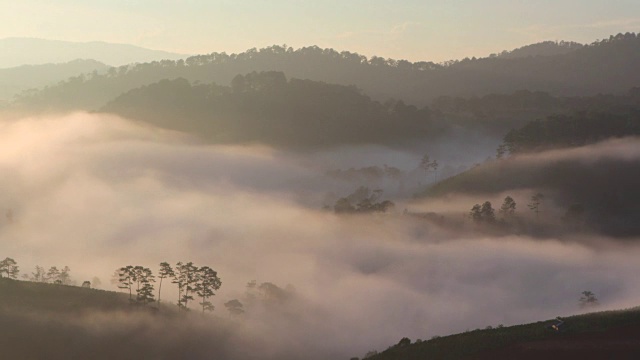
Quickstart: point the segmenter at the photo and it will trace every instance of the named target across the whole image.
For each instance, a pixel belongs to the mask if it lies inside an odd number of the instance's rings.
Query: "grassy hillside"
[[[538,351],[537,355],[552,356],[547,358],[573,358],[573,354],[581,353],[580,348],[567,349],[566,344],[575,344],[577,339],[589,339],[589,343],[583,346],[592,349],[590,355],[580,359],[605,358],[621,358],[619,357],[605,357],[613,354],[618,355],[620,351],[629,356],[640,354],[640,341],[625,348],[619,343],[607,341],[609,333],[625,329],[635,334],[640,326],[640,307],[625,310],[600,312],[563,318],[566,328],[560,333],[546,327],[555,323],[552,319],[529,324],[472,331],[410,344],[398,344],[368,359],[373,360],[396,360],[428,359],[451,360],[458,359],[523,358],[529,353],[534,353],[545,345],[548,352]],[[619,340],[628,340],[622,332]],[[559,352],[568,357],[559,357]]]
[[[227,354],[233,351],[234,344],[229,341],[228,328],[221,319],[208,316],[204,317],[197,312],[178,312],[173,305],[156,311],[150,306],[129,305],[128,294],[69,286],[0,279],[0,351],[2,359],[48,359],[52,360],[79,359],[208,359],[212,357],[233,359]]]
[[[193,316],[176,316],[176,312],[166,309],[154,313],[129,305],[126,294],[85,288],[0,279],[0,348],[6,357],[24,359],[68,359],[73,358],[118,359],[208,359],[213,357],[228,359],[262,358],[244,356],[239,352],[220,318]],[[608,311],[567,317],[562,332],[547,329],[552,320],[516,326],[489,328],[412,343],[406,339],[369,359],[373,360],[418,359],[515,358],[540,350],[557,349],[567,351],[566,343],[574,345],[586,337],[591,345],[599,343],[599,352],[615,353],[612,344],[626,352],[639,353],[640,342],[628,343],[620,348],[620,342],[610,341],[613,335],[623,338],[635,329],[640,329],[640,307],[619,311]]]
[[[16,311],[30,311],[35,310],[59,313],[76,312],[91,310],[121,310],[129,308],[128,295],[116,292],[62,285],[13,280],[5,278],[0,278],[0,309]]]

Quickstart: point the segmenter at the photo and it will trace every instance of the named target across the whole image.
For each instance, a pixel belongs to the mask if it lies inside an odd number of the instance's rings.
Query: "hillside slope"
[[[234,352],[235,343],[229,336],[229,328],[222,319],[201,316],[197,313],[178,312],[169,307],[163,307],[158,311],[149,306],[130,305],[126,294],[71,286],[37,283],[0,278],[0,347],[3,359],[52,359],[208,359],[212,357],[234,359],[229,353]]]
[[[464,333],[441,337],[411,344],[402,341],[377,355],[367,358],[371,360],[401,360],[434,359],[445,360],[468,359],[538,359],[542,358],[561,359],[637,359],[640,354],[640,342],[637,337],[640,332],[640,307],[625,310],[600,312],[561,318],[565,321],[560,332],[548,328],[557,322],[552,319],[529,324],[470,331]]]
[[[57,64],[25,65],[11,68],[0,69],[0,101],[5,100],[11,100],[14,95],[18,95],[25,90],[39,88],[49,85],[53,85],[70,77],[86,73],[91,73],[95,71],[98,73],[106,73],[109,66],[94,60],[84,60],[79,59],[71,61]]]
[[[425,190],[419,197],[435,198],[456,195],[490,196],[519,191],[545,193],[545,210],[568,211],[574,204],[582,209],[579,220],[592,230],[614,236],[627,236],[631,237],[640,235],[640,191],[637,186],[640,182],[640,142],[638,138],[631,137],[603,142],[598,144],[575,148],[520,155],[501,160],[484,163],[465,172],[444,180]],[[527,211],[525,205],[520,205],[521,212]]]
[[[101,111],[147,122],[159,127],[191,133],[213,143],[261,143],[277,147],[312,148],[341,144],[360,144],[364,143],[391,144],[426,138],[432,133],[429,111],[397,102],[383,104],[374,101],[354,88],[305,80],[293,79],[287,80],[282,72],[264,72],[237,76],[231,87],[212,85],[192,85],[185,79],[166,80],[128,92],[106,105]]]

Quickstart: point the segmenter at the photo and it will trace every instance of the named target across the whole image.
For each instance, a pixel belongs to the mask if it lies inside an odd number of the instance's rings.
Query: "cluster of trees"
[[[29,275],[27,274],[23,274],[23,278],[34,282],[51,283],[66,285],[71,285],[70,269],[67,265],[63,268],[59,269],[55,266],[50,267],[49,269],[45,271],[45,268],[37,265],[34,272]]]
[[[383,190],[379,189],[371,190],[367,187],[361,186],[351,194],[337,200],[333,207],[334,212],[339,214],[352,213],[363,213],[386,212],[392,209],[395,205],[391,200],[378,201],[382,195]]]
[[[481,205],[476,203],[471,209],[469,215],[472,220],[476,223],[493,224],[498,221],[495,210],[490,201],[486,201]],[[498,210],[498,213],[502,222],[508,222],[516,217],[516,201],[510,196],[506,196],[504,199],[502,204]],[[542,193],[536,193],[531,196],[530,201],[527,205],[529,209],[535,213],[537,218],[539,213],[544,196]]]
[[[160,302],[163,279],[168,279],[178,287],[178,296],[177,305],[182,309],[189,310],[189,301],[195,301],[195,296],[199,297],[201,301],[202,312],[214,310],[214,306],[209,300],[221,286],[221,280],[218,276],[216,271],[207,266],[197,267],[191,262],[178,262],[173,268],[168,262],[161,262],[158,274],[160,281],[157,301]],[[151,269],[141,266],[128,265],[117,269],[115,274],[118,288],[129,291],[129,300],[143,305],[156,301],[154,293],[156,279]],[[134,289],[136,294],[135,300],[133,296]]]
[[[34,272],[30,274],[23,274],[22,279],[35,282],[71,285],[72,283],[70,275],[70,268],[66,266],[60,269],[56,266],[52,266],[47,270],[43,267],[37,265]],[[18,279],[19,272],[19,267],[14,259],[8,257],[1,261],[0,262],[0,278]]]

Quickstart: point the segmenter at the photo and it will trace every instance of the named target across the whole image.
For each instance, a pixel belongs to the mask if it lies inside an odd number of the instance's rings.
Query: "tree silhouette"
[[[186,263],[178,262],[175,269],[175,275],[172,282],[177,284],[179,292],[178,293],[178,306],[184,309],[188,309],[188,301],[194,299],[192,295],[198,280],[198,268],[191,262]]]
[[[224,303],[225,308],[228,310],[231,315],[236,316],[240,315],[244,313],[243,305],[239,300],[235,299],[234,299]]]
[[[46,282],[55,282],[59,280],[60,274],[60,270],[55,266],[53,266],[47,271],[46,276]]]
[[[31,281],[36,282],[46,282],[47,280],[46,273],[43,267],[36,265],[35,270],[35,272],[32,272],[31,277]]]
[[[17,279],[18,273],[19,273],[19,269],[15,260],[11,258],[8,257],[1,261],[0,262],[0,278],[6,277],[7,278],[13,279]]]
[[[594,293],[590,291],[583,291],[581,296],[579,300],[580,306],[583,308],[591,307],[599,305],[599,302]]]
[[[435,181],[437,181],[437,170],[439,165],[437,161],[438,160],[431,160],[429,155],[425,154],[421,160],[420,164],[420,168],[424,170],[427,174],[427,176],[429,171],[434,171],[435,177]]]
[[[528,205],[529,209],[536,213],[536,218],[540,217],[539,216],[540,206],[544,197],[545,196],[541,193],[537,193],[533,195],[532,194],[530,203]]]
[[[157,302],[160,303],[161,290],[162,286],[162,282],[164,278],[173,278],[175,275],[174,271],[170,264],[166,262],[162,262],[161,264],[160,262],[160,269],[158,273],[158,278],[160,279]]]
[[[199,304],[202,305],[202,312],[209,311],[213,311],[214,307],[211,302],[207,300],[209,298],[215,295],[214,291],[219,289],[221,285],[221,280],[217,275],[216,271],[207,266],[202,266],[198,271],[197,282],[195,286],[195,290],[197,294],[203,301]]]
[[[154,301],[154,297],[153,292],[154,288],[151,283],[156,281],[153,275],[151,270],[142,266],[134,266],[132,274],[132,281],[136,283],[136,301],[145,305],[150,302]]]
[[[67,266],[65,266],[60,272],[58,276],[58,281],[62,284],[67,285],[71,284],[71,279],[69,274],[70,272],[70,268]]]
[[[482,205],[476,204],[471,208],[470,212],[470,216],[474,222],[479,223],[495,223],[495,212],[490,201],[485,201]]]
[[[132,301],[132,285],[134,281],[133,279],[134,275],[134,267],[130,265],[126,266],[118,269],[118,276],[117,280],[118,282],[117,286],[121,289],[129,289],[129,301]]]
[[[514,216],[515,214],[516,207],[516,203],[512,197],[508,196],[506,196],[499,210],[499,212],[501,215],[503,219],[508,219]]]

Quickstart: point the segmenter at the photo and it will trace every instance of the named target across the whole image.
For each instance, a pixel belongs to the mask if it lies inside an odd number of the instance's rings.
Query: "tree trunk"
[[[157,303],[160,304],[160,300],[161,292],[162,282],[163,278],[161,277],[160,276],[160,281],[158,294],[158,298]]]

